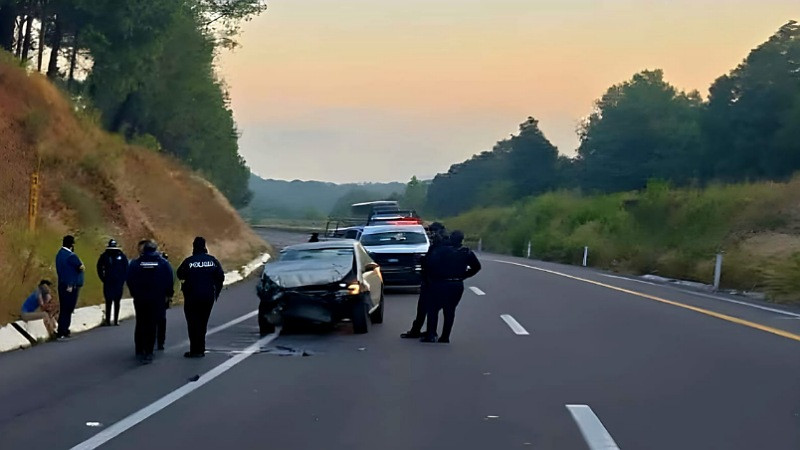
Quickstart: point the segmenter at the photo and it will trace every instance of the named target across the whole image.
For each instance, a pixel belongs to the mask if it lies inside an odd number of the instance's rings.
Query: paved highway
[[[180,309],[169,310],[168,349],[151,366],[138,366],[133,357],[133,322],[87,332],[68,342],[49,344],[0,356],[0,449],[138,448],[421,449],[798,449],[800,443],[800,316],[760,305],[752,306],[618,278],[592,270],[483,254],[484,270],[469,282],[459,309],[451,344],[426,344],[398,338],[409,326],[417,297],[404,292],[387,295],[385,324],[373,326],[368,335],[353,335],[346,323],[332,330],[298,329],[260,340],[253,312],[257,305],[253,280],[226,289],[213,313],[208,356],[202,360],[184,360],[186,328]],[[292,235],[280,235],[280,244],[291,243]]]

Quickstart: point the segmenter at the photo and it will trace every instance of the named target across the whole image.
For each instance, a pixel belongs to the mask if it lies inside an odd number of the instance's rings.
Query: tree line
[[[264,0],[0,0],[0,46],[71,93],[75,98],[97,110],[106,129],[121,134],[131,141],[171,154],[200,172],[218,187],[235,206],[245,205],[252,196],[247,187],[249,170],[238,153],[238,134],[223,81],[215,74],[215,57],[220,50],[233,47],[241,23],[266,9]]]
[[[703,185],[713,181],[728,182],[767,180],[784,180],[800,169],[800,24],[791,20],[764,43],[754,49],[740,65],[714,82],[706,100],[697,91],[683,92],[666,82],[662,70],[642,71],[629,80],[611,87],[596,103],[594,109],[578,129],[580,144],[575,158],[566,158],[547,140],[532,117],[521,124],[518,133],[464,162],[452,165],[447,173],[437,175],[428,188],[426,202],[428,210],[440,216],[455,215],[475,207],[508,204],[520,198],[558,189],[579,189],[585,192],[614,192],[643,189],[649,180],[658,179],[677,185]]]

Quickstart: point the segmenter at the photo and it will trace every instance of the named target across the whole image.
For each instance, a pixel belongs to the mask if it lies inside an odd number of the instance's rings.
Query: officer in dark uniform
[[[456,307],[460,301],[464,289],[463,280],[473,276],[481,270],[481,265],[475,254],[469,249],[462,246],[464,235],[459,231],[453,231],[448,246],[441,246],[429,253],[428,259],[430,283],[429,287],[431,298],[429,303],[428,318],[428,330],[421,342],[437,342],[436,334],[439,311],[443,309],[444,321],[441,337],[437,341],[443,343],[450,343],[450,334],[454,323]]]
[[[205,338],[209,319],[213,305],[220,294],[224,280],[224,272],[219,261],[208,253],[205,239],[201,237],[196,237],[193,243],[193,255],[182,262],[177,271],[177,276],[183,282],[182,287],[185,302],[184,307],[190,343],[190,350],[183,355],[188,358],[194,358],[203,357],[205,353]]]
[[[104,325],[108,326],[111,325],[111,316],[112,304],[114,309],[114,325],[118,325],[119,317],[120,303],[127,274],[129,261],[114,239],[111,239],[108,243],[106,250],[99,256],[97,263],[97,272],[98,276],[103,283],[103,292],[105,300],[105,320]]]
[[[426,259],[428,257],[423,257],[421,264],[422,268],[421,275],[421,282],[420,291],[415,318],[409,331],[401,334],[401,338],[407,339],[412,338],[417,339],[423,336],[422,330],[428,310],[428,305],[430,298],[429,280]],[[429,227],[429,231],[430,245],[428,251],[428,255],[439,247],[448,245],[448,239],[445,226],[438,222],[434,222]]]
[[[153,352],[156,339],[157,324],[166,299],[174,295],[173,285],[174,283],[173,270],[169,263],[157,252],[158,248],[155,242],[148,240],[140,242],[141,253],[139,257],[131,262],[128,271],[127,283],[131,294],[134,300],[134,306],[136,314],[135,341],[137,358],[144,364],[149,364],[153,359]]]

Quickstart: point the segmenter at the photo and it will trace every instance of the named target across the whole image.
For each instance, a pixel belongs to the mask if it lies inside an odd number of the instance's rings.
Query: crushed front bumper
[[[267,299],[262,298],[259,308],[259,314],[263,315],[271,323],[278,325],[286,318],[302,320],[317,323],[335,323],[340,321],[344,318],[350,317],[354,304],[363,300],[360,296],[337,292],[315,292],[293,291],[286,290],[279,292]]]

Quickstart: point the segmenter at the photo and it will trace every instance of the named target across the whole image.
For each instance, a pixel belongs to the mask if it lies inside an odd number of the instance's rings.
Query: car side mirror
[[[366,264],[365,268],[365,272],[369,272],[374,271],[379,268],[379,264],[378,264],[374,262],[369,262],[371,263]]]

